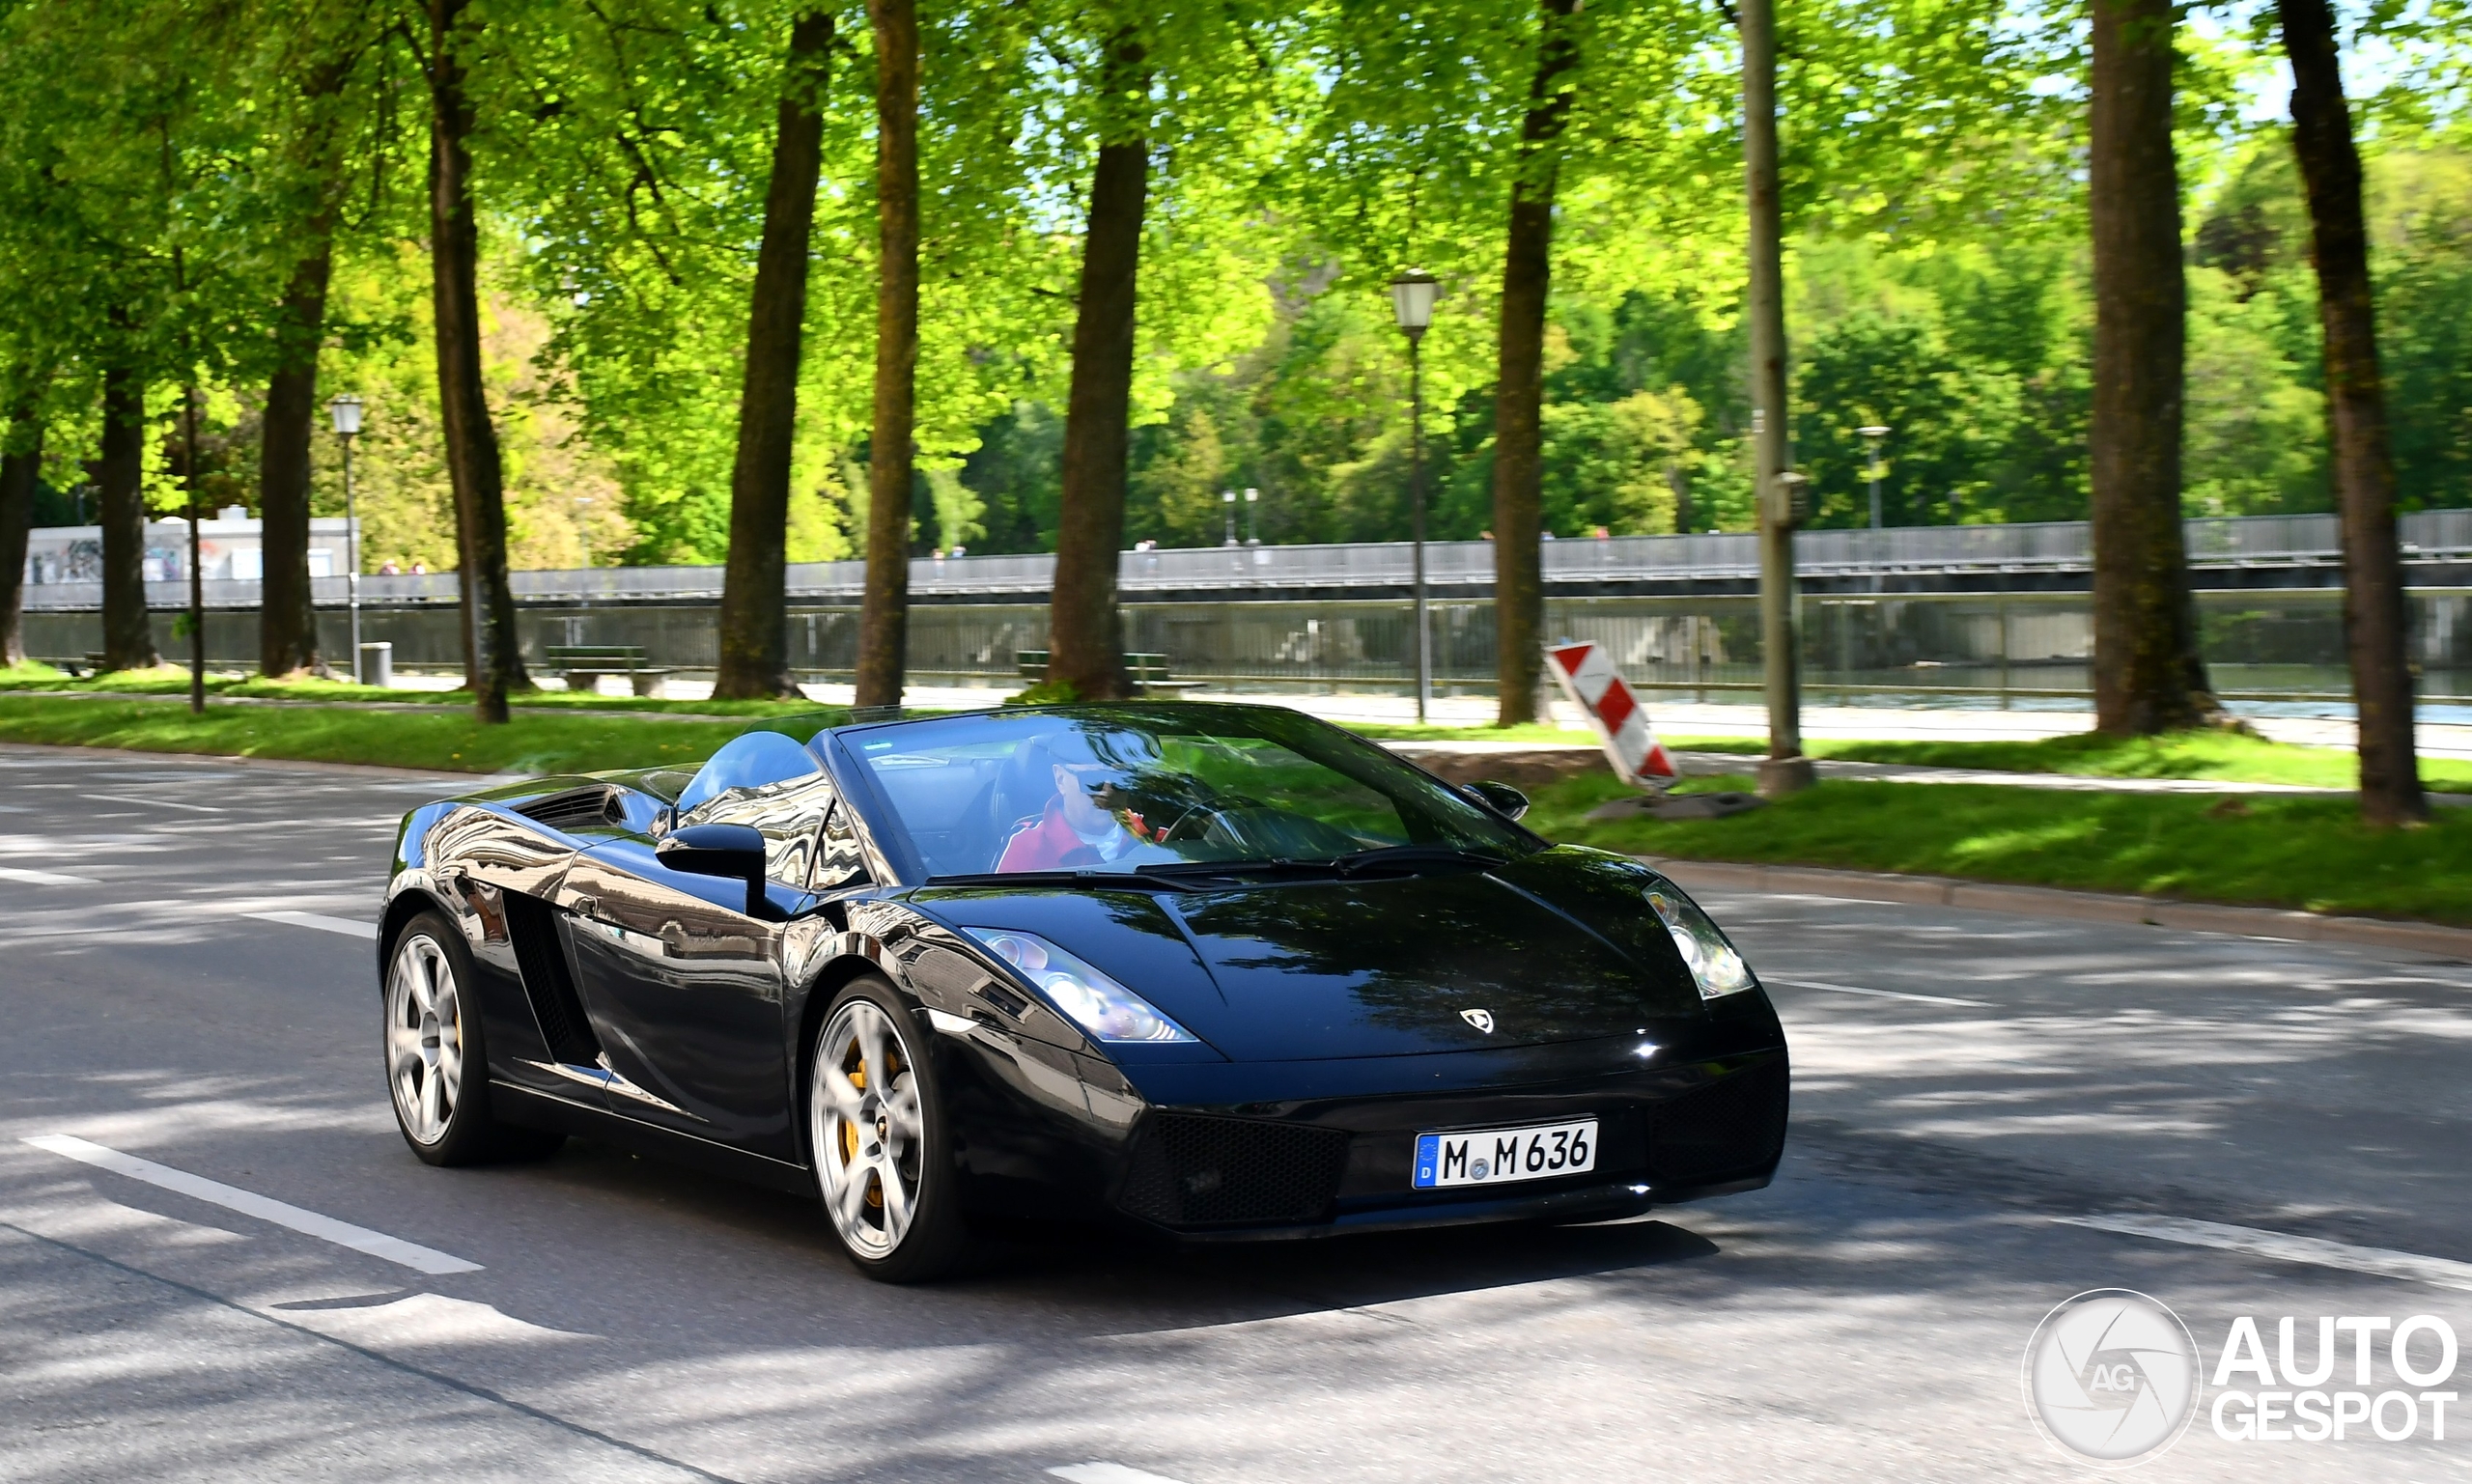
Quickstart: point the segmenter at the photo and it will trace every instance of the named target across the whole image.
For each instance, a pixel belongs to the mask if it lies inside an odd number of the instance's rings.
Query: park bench
[[[635,696],[658,695],[661,681],[677,668],[647,664],[644,646],[546,646],[543,651],[545,663],[550,669],[563,671],[570,691],[588,692],[596,690],[602,676],[626,676]]]
[[[1203,683],[1172,680],[1166,656],[1163,654],[1128,653],[1123,657],[1128,680],[1141,692],[1189,690],[1199,687]],[[1050,651],[1024,650],[1015,652],[1017,673],[1025,680],[1038,682],[1046,680]]]

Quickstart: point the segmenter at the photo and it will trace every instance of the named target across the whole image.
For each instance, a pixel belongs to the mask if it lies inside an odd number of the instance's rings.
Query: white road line
[[[1072,1484],[1181,1484],[1178,1480],[1110,1462],[1093,1462],[1079,1465],[1055,1467],[1046,1470],[1047,1474],[1067,1480]]]
[[[72,1136],[52,1134],[25,1137],[23,1142],[58,1155],[211,1203],[431,1274],[447,1274],[481,1271],[482,1265],[243,1190],[134,1157]]]
[[[1964,1007],[1992,1008],[1991,1003],[1973,999],[1849,986],[1826,982],[1762,976],[1762,982],[1862,995]]]
[[[242,913],[247,917],[351,936],[373,941],[379,936],[377,925],[356,920],[302,911],[276,910]]]
[[[219,806],[209,806],[144,797],[96,793],[91,793],[83,796],[88,798],[139,804],[195,812],[220,813],[229,811]]]
[[[2472,1263],[2189,1218],[2121,1214],[2053,1218],[2065,1224],[2242,1253],[2277,1260],[2402,1279],[2472,1292]]]
[[[27,868],[0,866],[0,880],[39,885],[94,885],[102,884],[97,879]]]

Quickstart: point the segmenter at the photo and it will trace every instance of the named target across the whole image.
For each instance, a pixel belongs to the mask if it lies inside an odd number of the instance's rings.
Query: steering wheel
[[[1216,804],[1195,804],[1175,820],[1159,838],[1161,844],[1194,843],[1216,846],[1242,846],[1246,841],[1228,819],[1226,809]]]

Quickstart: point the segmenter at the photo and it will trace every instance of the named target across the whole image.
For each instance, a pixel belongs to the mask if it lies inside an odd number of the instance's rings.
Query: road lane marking
[[[1110,1462],[1093,1462],[1078,1465],[1050,1468],[1045,1471],[1050,1475],[1067,1480],[1072,1484],[1181,1484],[1178,1480]]]
[[[126,1154],[96,1143],[67,1135],[49,1134],[25,1137],[23,1142],[79,1162],[220,1206],[433,1275],[478,1272],[482,1265],[262,1195]]]
[[[378,926],[370,923],[311,912],[288,910],[243,912],[246,917],[351,936],[373,941],[379,936]]]
[[[716,1484],[737,1484],[729,1477],[531,1405],[497,1390],[298,1323],[278,1311],[249,1306],[205,1289],[121,1261],[95,1250],[0,1219],[0,1228],[136,1278],[154,1283],[208,1304],[256,1320],[351,1354],[378,1365],[479,1399],[560,1430]]]
[[[1762,982],[1862,995],[1964,1007],[1992,1008],[1992,1003],[1974,999],[1849,986],[1826,982],[1762,976]]]
[[[2472,1292],[2472,1263],[2195,1219],[2156,1216],[2117,1214],[2089,1217],[2055,1217],[2060,1223],[2297,1263],[2427,1283]]]
[[[0,880],[37,885],[98,885],[101,883],[98,879],[28,868],[0,866]]]
[[[131,803],[194,812],[219,813],[228,812],[225,808],[218,806],[209,806],[143,797],[97,793],[84,795],[85,798]]]

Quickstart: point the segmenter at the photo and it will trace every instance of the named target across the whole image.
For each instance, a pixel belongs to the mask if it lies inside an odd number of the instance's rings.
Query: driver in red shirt
[[[1033,771],[1044,770],[1056,791],[1038,817],[1022,821],[1007,840],[995,870],[1003,873],[1099,867],[1155,843],[1164,830],[1154,830],[1133,808],[1128,789],[1139,765],[1157,762],[1155,753],[1144,749],[1140,757],[1110,756],[1147,742],[1137,734],[1106,733],[1095,746],[1091,737],[1079,731],[1063,731],[1025,742],[1023,763]]]

